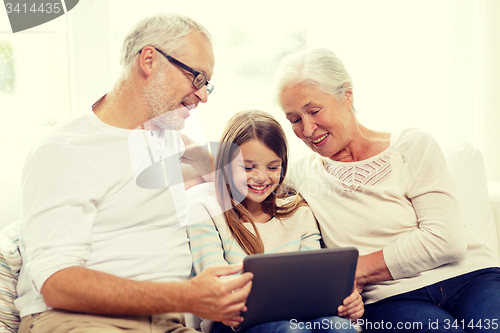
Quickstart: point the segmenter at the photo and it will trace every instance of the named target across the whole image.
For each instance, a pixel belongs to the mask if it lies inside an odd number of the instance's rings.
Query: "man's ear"
[[[142,49],[142,50],[139,56],[139,66],[144,74],[144,75],[148,76],[152,75],[153,69],[153,65],[154,61],[158,55],[153,46],[147,46]]]

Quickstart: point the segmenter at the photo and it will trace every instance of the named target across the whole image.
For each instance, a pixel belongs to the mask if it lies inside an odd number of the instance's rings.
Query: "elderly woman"
[[[494,331],[500,328],[500,270],[492,252],[467,233],[461,219],[453,182],[441,150],[430,135],[417,129],[409,129],[396,133],[379,132],[367,128],[358,122],[354,111],[352,81],[340,59],[329,50],[301,51],[290,55],[282,61],[276,77],[276,96],[294,132],[314,153],[300,161],[291,171],[290,181],[306,199],[318,220],[325,245],[329,247],[356,246],[360,253],[356,275],[357,286],[362,289],[365,303],[364,331],[432,332],[467,331]]]

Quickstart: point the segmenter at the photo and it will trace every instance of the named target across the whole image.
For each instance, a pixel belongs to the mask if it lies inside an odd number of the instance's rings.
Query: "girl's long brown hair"
[[[300,206],[306,205],[305,201],[300,195],[296,195],[294,199],[279,207],[276,202],[276,198],[285,198],[296,193],[292,188],[284,188],[282,184],[288,167],[288,148],[285,133],[276,119],[266,112],[254,110],[240,112],[233,116],[227,124],[221,138],[216,157],[215,166],[217,171],[215,176],[216,190],[219,203],[223,209],[227,224],[234,238],[247,254],[264,253],[264,247],[261,237],[255,225],[255,219],[242,204],[244,196],[236,190],[231,169],[231,162],[238,154],[239,146],[252,139],[257,139],[274,152],[281,160],[281,173],[279,183],[275,190],[261,203],[265,213],[278,217],[287,217],[293,215]],[[242,222],[250,222],[255,233],[253,233],[244,226]]]

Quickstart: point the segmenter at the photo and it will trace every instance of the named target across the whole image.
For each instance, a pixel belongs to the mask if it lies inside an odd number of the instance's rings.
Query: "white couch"
[[[466,143],[442,144],[449,167],[456,181],[462,206],[462,210],[465,223],[468,229],[475,234],[500,257],[499,249],[500,213],[500,182],[488,181],[484,166],[482,154],[477,149]],[[0,229],[7,227],[0,232],[0,258],[3,263],[3,268],[9,271],[0,275],[0,317],[6,313],[2,308],[2,301],[5,305],[17,296],[14,289],[15,281],[9,281],[16,278],[19,271],[19,263],[9,262],[9,257],[15,249],[18,230],[12,222],[18,219],[20,212],[20,198],[21,192],[18,178],[0,182]],[[11,321],[6,320],[0,321],[0,332],[14,332],[17,325],[15,318],[16,312],[10,313]],[[14,330],[9,329],[10,325]]]

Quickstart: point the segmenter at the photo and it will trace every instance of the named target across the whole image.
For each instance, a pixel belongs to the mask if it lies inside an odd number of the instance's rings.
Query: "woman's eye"
[[[243,168],[247,171],[249,171],[253,170],[253,167],[245,167]]]
[[[312,110],[311,114],[316,114],[321,110],[319,109],[314,109],[316,110]]]
[[[293,124],[295,124],[299,122],[300,120],[300,118],[296,118],[298,119],[292,119],[289,121]]]

